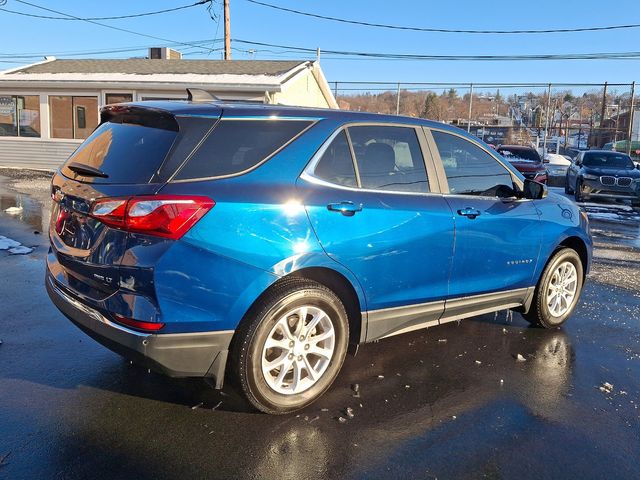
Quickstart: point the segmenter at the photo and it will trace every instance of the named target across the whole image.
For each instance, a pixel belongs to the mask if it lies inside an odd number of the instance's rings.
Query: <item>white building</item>
[[[186,87],[203,89],[223,100],[240,100],[316,107],[339,108],[318,63],[310,61],[206,60],[190,60],[176,59],[165,53],[162,58],[114,60],[101,59],[61,60],[49,58],[42,62],[0,72],[0,166],[15,166],[25,168],[57,168],[93,130],[99,124],[99,107],[111,103],[160,99],[186,99]],[[157,52],[151,52],[153,58]]]

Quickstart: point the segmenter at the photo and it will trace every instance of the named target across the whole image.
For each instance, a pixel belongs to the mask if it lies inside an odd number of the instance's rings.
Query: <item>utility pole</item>
[[[473,83],[471,83],[469,89],[469,102],[468,119],[467,132],[470,133],[471,123],[472,114],[473,100]]]
[[[601,113],[599,131],[597,147],[602,147],[603,143],[602,140],[603,122],[605,118],[606,113],[607,91],[608,82],[604,82],[603,95]]]
[[[634,112],[635,106],[635,80],[631,86],[631,94],[630,105],[629,118],[628,133],[628,137],[627,154],[631,155],[631,145],[633,133]]]
[[[396,111],[396,115],[399,115],[400,111],[400,94],[401,92],[400,87],[400,83],[398,83],[397,86],[397,94]]]
[[[548,132],[549,126],[549,120],[551,105],[551,89],[552,85],[548,83],[547,98],[547,108],[545,116],[545,131],[543,143],[543,159],[546,154]]]
[[[231,60],[231,44],[230,21],[230,17],[229,0],[223,0],[224,2],[224,60]]]

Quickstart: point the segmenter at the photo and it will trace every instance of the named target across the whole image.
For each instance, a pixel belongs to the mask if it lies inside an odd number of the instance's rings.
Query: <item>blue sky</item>
[[[568,53],[640,51],[640,28],[613,31],[564,34],[526,35],[476,35],[409,32],[340,24],[277,11],[240,0],[231,0],[232,36],[240,39],[313,48],[375,52],[460,55]],[[354,1],[325,0],[321,2],[284,0],[263,0],[271,3],[321,14],[365,21],[424,27],[467,29],[524,29],[563,28],[640,23],[640,9],[636,0],[601,2],[591,0],[579,1],[457,1],[453,2],[360,0]],[[640,60],[456,62],[336,59],[326,54],[321,61],[328,80],[443,82],[627,82],[640,81]],[[4,40],[0,53],[0,69],[17,65],[8,62],[6,54],[39,53],[60,54],[64,52],[147,46],[161,42],[76,21],[41,20],[0,12],[0,26]],[[116,26],[177,41],[222,38],[223,27],[210,19],[204,7],[200,6],[178,12],[136,19],[103,22]],[[91,2],[76,0],[53,1],[33,0],[33,3],[82,17],[132,14],[189,4],[196,0]],[[256,48],[255,54],[233,51],[233,58],[301,58],[299,54],[273,53]],[[12,0],[8,0],[4,8],[39,14],[49,14]],[[90,57],[99,58],[141,56],[144,52],[140,51]],[[219,53],[192,55],[185,58],[221,58]],[[213,5],[217,13],[221,13],[221,0]],[[236,44],[236,48],[249,48]]]

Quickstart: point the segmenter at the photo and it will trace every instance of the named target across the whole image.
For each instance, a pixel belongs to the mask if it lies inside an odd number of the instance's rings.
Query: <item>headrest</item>
[[[395,171],[395,153],[393,149],[390,145],[383,143],[373,143],[366,146],[362,162],[358,162],[358,165],[361,171],[366,174],[379,175],[391,173]]]

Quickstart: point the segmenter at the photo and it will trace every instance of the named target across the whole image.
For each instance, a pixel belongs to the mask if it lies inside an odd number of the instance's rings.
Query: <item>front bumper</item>
[[[608,186],[602,184],[599,180],[583,179],[583,195],[587,198],[598,198],[623,199],[640,200],[640,184],[633,182],[629,187],[622,187],[615,185]]]
[[[47,272],[45,283],[49,296],[58,309],[83,331],[101,344],[124,357],[172,377],[205,377],[214,379],[216,388],[222,388],[229,347],[234,331],[161,334],[151,334],[135,331],[114,323],[97,310],[84,304],[54,280],[51,274]]]

